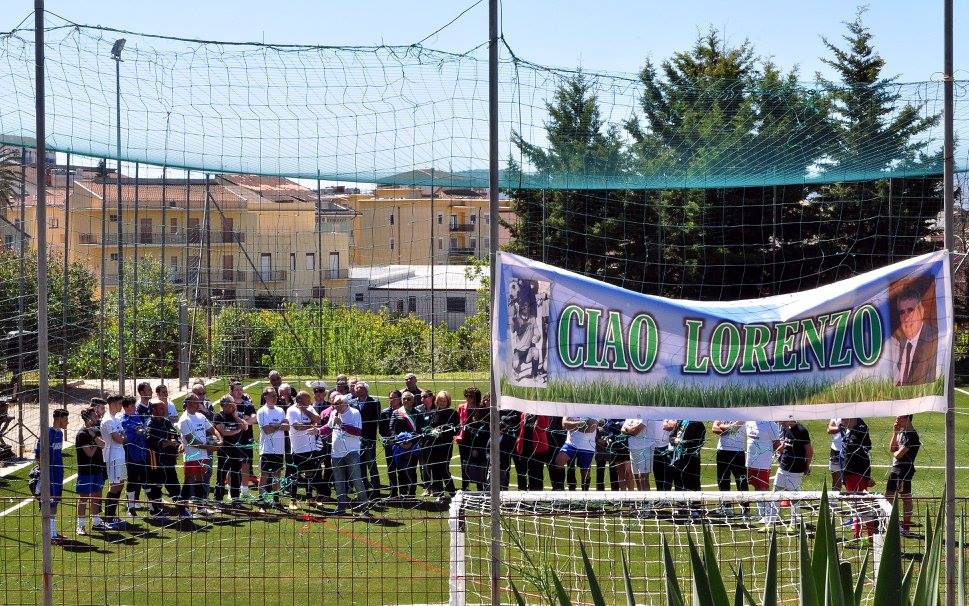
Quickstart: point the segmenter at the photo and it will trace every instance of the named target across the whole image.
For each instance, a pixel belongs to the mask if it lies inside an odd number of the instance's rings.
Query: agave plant
[[[865,592],[864,584],[871,556],[870,551],[866,552],[857,574],[853,574],[850,562],[841,559],[826,489],[822,495],[813,546],[809,544],[808,534],[802,520],[799,527],[799,606],[860,606]],[[898,502],[893,507],[885,534],[874,588],[873,603],[879,606],[939,606],[943,503],[933,518],[926,516],[926,544],[916,578],[912,561],[903,574]],[[702,547],[688,536],[692,578],[692,606],[779,606],[777,538],[773,532],[770,537],[763,592],[759,599],[755,598],[745,585],[742,569],[736,571],[732,602],[717,560],[712,531],[706,523],[702,527]],[[667,540],[663,535],[661,544],[666,584],[666,606],[687,606]],[[571,598],[555,571],[546,565],[545,570],[552,587],[545,595],[553,606],[572,606]],[[605,606],[606,602],[584,544],[580,543],[580,552],[583,560],[593,606]],[[627,606],[637,606],[626,555],[623,551],[622,558]],[[964,603],[965,553],[960,549],[958,568],[959,603]],[[526,602],[512,581],[511,585],[517,604],[525,606]]]

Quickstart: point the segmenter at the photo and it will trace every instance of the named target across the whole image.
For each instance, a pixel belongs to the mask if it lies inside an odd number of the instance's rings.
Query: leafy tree
[[[77,263],[69,263],[68,268],[68,281],[66,302],[64,297],[63,260],[56,255],[48,255],[48,326],[50,359],[52,364],[56,364],[58,355],[72,353],[95,329],[97,305],[94,295],[94,277],[88,269]],[[0,337],[18,329],[22,320],[23,331],[35,333],[37,329],[37,251],[26,250],[23,266],[20,261],[19,252],[0,247],[0,294]],[[19,296],[21,269],[24,281],[23,298]]]

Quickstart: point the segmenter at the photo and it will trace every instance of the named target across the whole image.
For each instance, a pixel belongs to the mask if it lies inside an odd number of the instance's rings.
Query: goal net
[[[607,603],[625,602],[625,580],[621,558],[627,557],[633,589],[639,603],[660,603],[664,598],[667,579],[664,569],[661,536],[667,540],[679,580],[688,588],[691,580],[688,538],[698,545],[702,543],[701,525],[707,524],[715,542],[720,567],[728,586],[741,570],[747,587],[756,596],[763,588],[771,531],[777,532],[778,584],[780,599],[797,600],[798,572],[798,521],[802,521],[812,537],[820,514],[821,492],[583,492],[513,491],[501,493],[501,520],[500,587],[502,603],[514,603],[513,585],[529,603],[553,602],[554,590],[551,571],[556,573],[574,603],[591,603],[588,579],[579,546],[584,544]],[[450,605],[490,603],[491,501],[487,493],[460,493],[450,507]],[[853,572],[858,570],[870,543],[872,561],[878,562],[883,532],[892,508],[883,495],[829,493],[830,508],[844,561],[851,562]],[[776,523],[767,526],[758,521],[766,516]],[[872,539],[867,539],[867,526],[875,530]]]

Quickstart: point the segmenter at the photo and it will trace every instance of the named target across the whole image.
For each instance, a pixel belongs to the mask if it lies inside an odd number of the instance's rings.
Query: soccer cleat
[[[178,517],[181,520],[189,520],[193,519],[193,517],[192,513],[186,510],[179,512]]]
[[[132,506],[127,509],[127,513],[129,517],[133,518],[138,516],[137,509],[136,507]]]
[[[298,501],[294,500],[293,500],[287,505],[287,509],[291,510],[295,510],[299,508],[300,505]]]
[[[88,535],[84,527],[85,526],[80,526],[80,525],[76,527],[76,534],[79,536],[84,536]]]
[[[91,528],[93,532],[95,530],[100,531],[109,530],[108,525],[102,520],[98,520],[93,522]]]

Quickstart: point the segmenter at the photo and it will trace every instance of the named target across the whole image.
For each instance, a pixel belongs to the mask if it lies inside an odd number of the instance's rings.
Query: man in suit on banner
[[[918,292],[912,289],[905,289],[896,302],[899,326],[895,334],[896,353],[897,353],[894,375],[895,384],[900,386],[925,384],[933,382],[937,376],[937,363],[938,333],[935,327],[925,322],[922,300]]]

